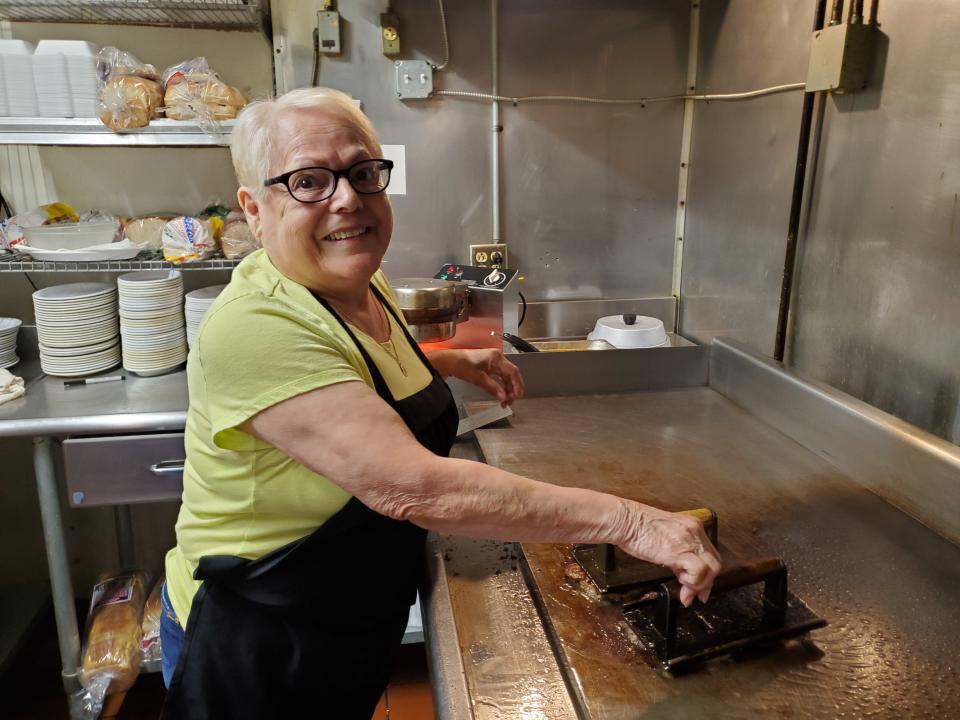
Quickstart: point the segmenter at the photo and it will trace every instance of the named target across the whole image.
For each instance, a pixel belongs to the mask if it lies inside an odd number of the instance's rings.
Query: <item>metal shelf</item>
[[[115,132],[104,126],[98,118],[41,118],[1,117],[0,122],[0,144],[79,146],[138,146],[142,147],[181,146],[229,146],[234,120],[228,120],[217,123],[217,132],[207,132],[194,122],[165,119],[154,120],[147,126],[134,131]]]
[[[177,264],[158,259],[154,253],[144,254],[131,260],[67,262],[34,261],[29,256],[15,253],[0,254],[0,272],[119,272],[173,268],[181,270],[231,270],[241,261],[222,258],[216,258],[190,263]]]
[[[268,30],[269,7],[266,0],[35,0],[0,0],[0,18],[15,22],[39,22],[125,24],[170,27],[182,27],[239,30]]]

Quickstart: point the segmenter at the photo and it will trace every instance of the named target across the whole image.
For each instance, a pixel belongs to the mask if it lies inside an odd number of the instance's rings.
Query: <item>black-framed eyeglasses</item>
[[[264,181],[264,186],[283,184],[293,198],[302,203],[314,203],[329,199],[336,191],[339,179],[344,177],[358,194],[370,195],[382,192],[387,188],[394,163],[390,160],[377,158],[362,160],[341,171],[319,166],[297,169]]]

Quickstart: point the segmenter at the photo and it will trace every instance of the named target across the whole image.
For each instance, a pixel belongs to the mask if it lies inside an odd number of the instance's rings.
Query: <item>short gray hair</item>
[[[292,90],[276,98],[256,101],[249,104],[241,111],[232,132],[231,145],[231,154],[236,175],[240,185],[246,187],[258,195],[263,191],[263,183],[272,173],[271,161],[279,157],[281,150],[276,147],[274,132],[277,119],[285,110],[298,109],[312,109],[323,110],[344,120],[345,124],[357,132],[360,140],[375,157],[382,157],[382,151],[378,137],[370,121],[349,95],[335,89],[323,87],[309,87]]]

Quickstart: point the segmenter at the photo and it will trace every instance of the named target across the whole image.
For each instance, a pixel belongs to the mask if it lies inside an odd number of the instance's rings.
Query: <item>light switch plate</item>
[[[396,91],[399,99],[427,99],[433,94],[432,67],[428,62],[417,60],[399,60],[395,62],[396,76]]]

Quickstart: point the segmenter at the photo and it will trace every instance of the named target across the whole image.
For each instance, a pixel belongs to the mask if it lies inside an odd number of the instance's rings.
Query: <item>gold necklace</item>
[[[394,344],[392,326],[380,302],[376,301],[378,313],[386,323],[388,334],[388,341],[384,343],[380,343],[381,347],[386,351],[389,356],[393,358],[404,377],[408,376],[407,370],[399,358],[399,355]]]

